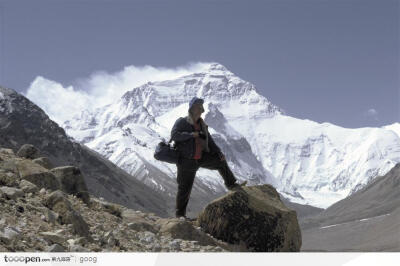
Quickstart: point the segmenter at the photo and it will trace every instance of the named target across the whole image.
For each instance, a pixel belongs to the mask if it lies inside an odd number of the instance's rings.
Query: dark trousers
[[[177,176],[178,190],[176,200],[176,216],[182,216],[186,215],[186,208],[188,204],[194,180],[197,170],[201,167],[206,168],[212,170],[217,170],[224,180],[224,182],[227,187],[232,185],[236,182],[236,178],[235,178],[226,161],[221,161],[218,154],[212,154],[205,152],[202,153],[202,158],[198,160],[192,159],[181,158],[181,161],[177,165]]]

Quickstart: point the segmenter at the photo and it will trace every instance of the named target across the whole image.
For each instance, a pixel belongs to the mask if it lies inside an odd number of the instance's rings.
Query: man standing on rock
[[[176,200],[176,217],[182,217],[186,218],[186,209],[197,170],[201,167],[218,171],[222,177],[227,188],[231,190],[241,186],[235,182],[237,181],[229,167],[221,150],[215,143],[208,131],[208,126],[200,116],[204,111],[203,105],[204,100],[193,96],[189,104],[188,116],[178,118],[173,127],[171,133],[171,139],[175,141],[178,152],[179,150],[180,158],[177,167],[177,176],[178,190]],[[246,185],[244,183],[240,185]]]

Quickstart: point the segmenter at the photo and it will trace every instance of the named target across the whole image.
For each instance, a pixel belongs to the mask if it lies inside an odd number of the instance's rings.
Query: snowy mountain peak
[[[214,74],[218,74],[233,75],[233,73],[229,71],[226,67],[219,63],[215,62],[211,63],[210,63],[208,67],[208,71],[207,72]]]
[[[236,109],[242,108],[244,112],[249,111],[249,117],[255,116],[264,116],[269,117],[284,113],[280,108],[274,105],[266,98],[258,93],[254,85],[249,82],[243,80],[236,76],[222,65],[218,63],[209,63],[208,65],[197,72],[174,79],[161,81],[149,82],[139,87],[137,87],[127,92],[121,97],[121,101],[132,110],[141,106],[145,107],[152,116],[157,117],[182,104],[187,103],[195,96],[204,98],[206,102],[211,102],[218,106],[223,106],[236,105]],[[237,104],[242,107],[237,108]]]
[[[385,129],[390,130],[397,134],[400,138],[400,123],[393,123],[393,124],[382,127]]]

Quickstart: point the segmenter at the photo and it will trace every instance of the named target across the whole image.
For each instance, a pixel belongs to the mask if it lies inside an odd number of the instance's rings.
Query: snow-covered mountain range
[[[154,148],[163,138],[168,140],[173,123],[181,116],[186,116],[190,99],[195,96],[205,99],[205,111],[203,115],[213,137],[224,153],[231,168],[239,180],[249,180],[249,184],[261,184],[268,183],[274,185],[278,191],[294,202],[325,208],[364,186],[377,176],[386,174],[400,159],[400,124],[395,124],[380,128],[369,128],[347,129],[328,123],[319,123],[287,116],[283,110],[258,93],[254,85],[241,79],[218,63],[210,63],[204,70],[174,79],[147,83],[126,92],[117,102],[92,110],[85,110],[79,115],[70,120],[64,122],[62,126],[70,136],[101,154],[146,184],[162,191],[166,190],[165,184],[176,178],[176,166],[157,161],[153,157]],[[216,192],[225,190],[222,179],[217,171],[200,169],[197,174],[197,179]]]

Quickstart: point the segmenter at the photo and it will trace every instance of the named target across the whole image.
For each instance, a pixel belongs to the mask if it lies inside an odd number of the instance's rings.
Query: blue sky
[[[25,92],[37,75],[55,81],[66,87],[75,84],[98,71],[117,72],[130,65],[174,68],[196,62],[219,62],[243,79],[252,82],[261,93],[292,116],[322,122],[329,122],[345,127],[381,126],[400,121],[399,73],[400,69],[399,37],[400,5],[398,0],[326,0],[232,1],[228,0],[212,1],[150,1],[80,1],[68,0],[37,1],[0,0],[0,85],[12,88],[20,92]]]

